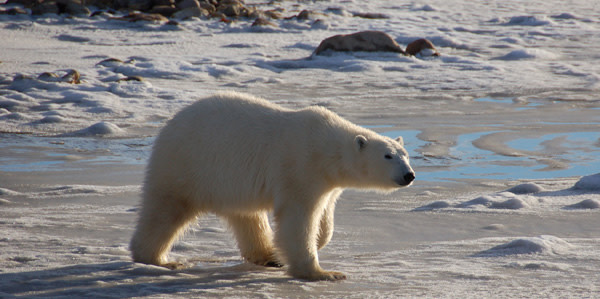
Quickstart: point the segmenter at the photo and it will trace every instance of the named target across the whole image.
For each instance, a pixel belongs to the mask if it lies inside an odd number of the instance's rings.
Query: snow
[[[273,2],[270,7],[282,7],[284,18],[308,9],[317,13],[310,20],[272,20],[276,27],[252,28],[252,21],[179,20],[179,25],[122,22],[105,15],[91,17],[0,15],[0,37],[3,41],[0,74],[0,297],[102,297],[106,298],[261,297],[389,298],[396,297],[474,298],[479,297],[599,297],[600,237],[600,132],[600,67],[599,63],[600,19],[595,1],[504,1],[500,3],[432,0],[403,3],[376,1]],[[344,193],[336,211],[336,228],[332,242],[318,254],[323,268],[347,273],[348,281],[310,283],[288,277],[283,269],[267,269],[243,263],[228,228],[214,215],[205,215],[174,248],[171,258],[191,266],[177,271],[132,263],[127,248],[137,214],[145,166],[158,130],[182,107],[222,89],[249,92],[290,108],[323,105],[356,123],[391,137],[403,136],[417,178],[412,187],[388,195],[350,191]],[[332,53],[328,56],[312,56],[314,49],[328,36],[378,29],[392,36],[402,47],[419,38],[430,39],[441,57],[407,57],[392,53]],[[371,20],[354,16],[367,13],[388,17]],[[80,84],[72,84],[72,69],[80,73]],[[264,9],[264,1],[245,1]]]
[[[504,244],[499,245],[487,250],[478,253],[477,256],[487,257],[502,256],[520,254],[567,254],[568,250],[573,246],[566,241],[557,237],[549,235],[544,235],[538,237],[524,238],[516,239]]]
[[[600,191],[600,172],[599,174],[595,174],[582,177],[573,187],[573,188],[577,190],[590,191]]]

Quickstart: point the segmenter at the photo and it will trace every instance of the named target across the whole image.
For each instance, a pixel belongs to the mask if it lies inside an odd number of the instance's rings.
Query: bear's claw
[[[165,267],[171,270],[180,270],[186,268],[186,265],[182,264],[184,263],[174,262],[169,262],[167,263],[160,265],[164,267]]]
[[[277,261],[269,261],[264,264],[265,267],[271,267],[280,268],[284,266],[283,264]]]

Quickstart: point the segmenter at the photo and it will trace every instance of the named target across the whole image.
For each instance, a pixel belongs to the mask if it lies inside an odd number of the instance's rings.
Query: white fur
[[[167,255],[173,243],[190,222],[202,213],[212,212],[227,219],[236,237],[242,256],[252,263],[263,265],[276,265],[281,260],[289,265],[289,273],[295,277],[313,280],[333,280],[345,278],[341,273],[323,271],[319,265],[317,251],[328,243],[332,235],[335,203],[344,188],[374,189],[388,191],[410,184],[404,180],[404,175],[413,173],[408,161],[408,156],[401,143],[351,123],[322,107],[311,107],[299,110],[287,109],[250,95],[228,92],[201,100],[182,110],[168,123],[157,137],[147,171],[139,220],[131,244],[132,257],[137,262],[168,266]],[[273,210],[277,229],[274,238],[266,215]]]

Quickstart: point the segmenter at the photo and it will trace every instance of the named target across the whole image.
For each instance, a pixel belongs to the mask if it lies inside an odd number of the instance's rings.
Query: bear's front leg
[[[335,206],[338,198],[342,191],[341,189],[337,189],[328,194],[327,199],[327,203],[324,211],[321,217],[319,230],[318,235],[317,244],[319,250],[329,243],[333,235],[334,225],[334,216]]]
[[[316,208],[309,206],[302,202],[287,202],[276,207],[275,212],[275,219],[277,223],[276,240],[278,247],[286,262],[289,266],[288,270],[289,274],[296,278],[314,281],[321,280],[328,280],[332,281],[345,279],[346,277],[343,273],[323,270],[319,265],[317,249],[317,237],[319,229],[321,217],[324,211],[324,206]]]

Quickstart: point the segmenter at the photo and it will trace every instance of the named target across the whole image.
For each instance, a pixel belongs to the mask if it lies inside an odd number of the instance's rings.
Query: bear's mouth
[[[400,186],[407,186],[411,185],[415,178],[415,174],[411,172],[406,174],[402,177],[400,177],[395,179],[396,184]]]

